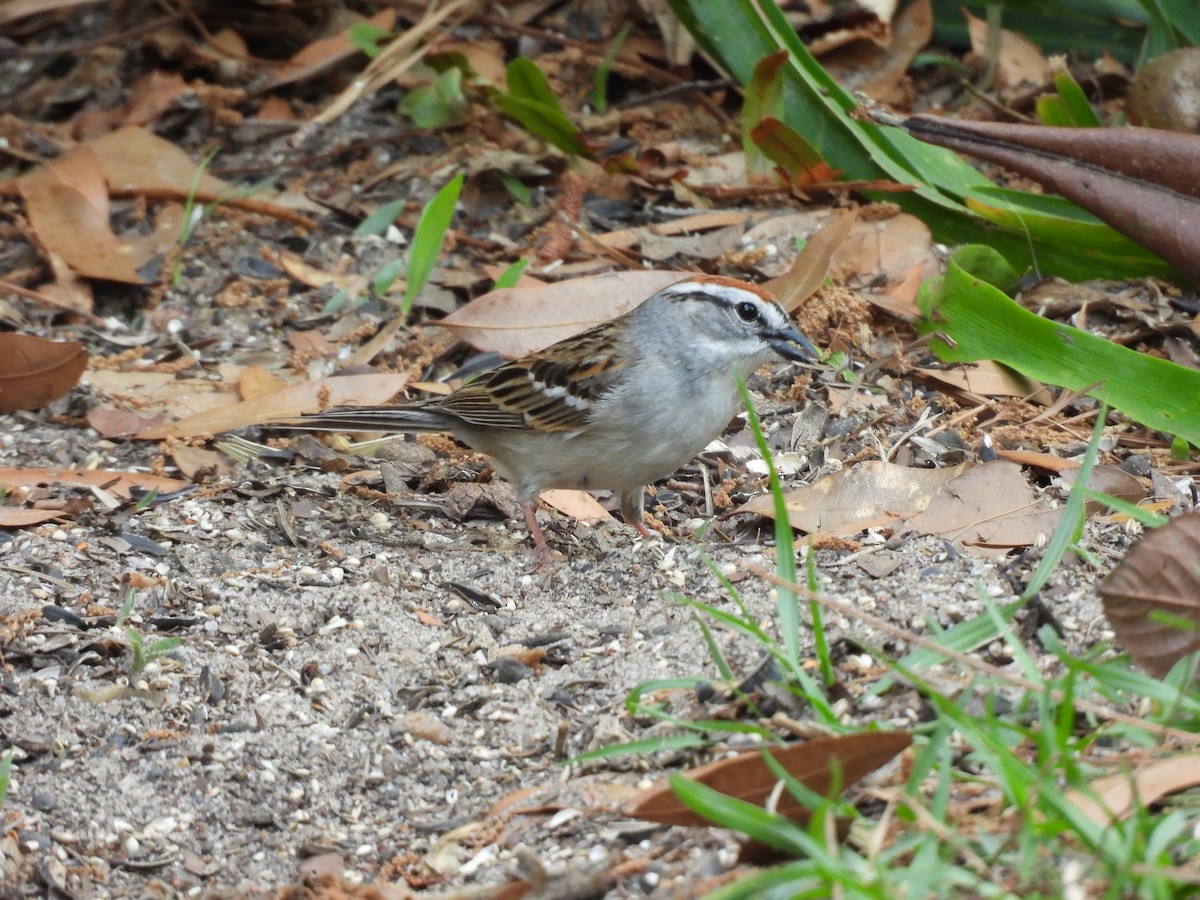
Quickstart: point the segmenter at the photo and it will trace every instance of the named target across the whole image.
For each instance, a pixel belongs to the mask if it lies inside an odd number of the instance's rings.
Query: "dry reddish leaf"
[[[1023,466],[1041,469],[1061,474],[1066,471],[1079,468],[1081,463],[1075,460],[1065,459],[1049,453],[1016,449],[997,449],[996,453],[1001,458]]]
[[[30,224],[40,244],[49,252],[61,258],[74,272],[87,277],[133,284],[142,284],[146,281],[138,275],[137,269],[146,259],[134,260],[132,247],[112,232],[109,222],[108,190],[98,158],[88,146],[83,145],[19,178],[17,182],[25,202]]]
[[[88,424],[103,438],[127,438],[143,430],[161,424],[163,417],[146,418],[131,411],[102,407],[94,407],[85,414]]]
[[[912,736],[898,730],[826,737],[767,751],[793,777],[810,790],[827,797],[836,783],[842,790],[886,763],[911,744]],[[685,776],[724,794],[762,806],[775,790],[778,780],[758,751],[751,751],[686,772]],[[706,826],[712,823],[678,800],[666,783],[646,793],[628,813],[634,817],[671,825]],[[809,810],[784,790],[775,811],[796,821],[808,820]]]
[[[326,378],[294,385],[276,392],[251,398],[241,402],[209,409],[167,425],[149,429],[136,435],[138,439],[157,440],[169,437],[188,437],[204,434],[214,434],[256,424],[266,424],[276,419],[291,418],[331,406],[350,405],[383,405],[407,384],[407,376],[394,374],[369,374]]]
[[[30,527],[67,518],[67,514],[62,510],[27,509],[23,508],[0,507],[0,527],[7,528],[21,528]]]
[[[1130,653],[1136,663],[1156,677],[1163,678],[1180,659],[1200,648],[1200,573],[1196,570],[1200,556],[1200,513],[1189,513],[1171,519],[1166,525],[1148,532],[1129,551],[1124,559],[1098,589],[1108,618],[1118,639]],[[1160,615],[1177,621],[1160,621]]]
[[[1112,821],[1128,818],[1136,809],[1142,809],[1173,793],[1200,785],[1200,753],[1179,755],[1140,764],[1132,771],[1096,779],[1090,785],[1095,797],[1083,791],[1073,789],[1066,792],[1066,799],[1074,804],[1092,821],[1101,826],[1108,826]]]
[[[80,342],[54,342],[33,336],[14,333],[0,333],[0,413],[39,409],[67,393],[77,384],[87,365],[89,356]]]
[[[1052,533],[1061,517],[1062,510],[1043,508],[1019,466],[1005,461],[996,461],[970,467],[939,491],[923,512],[909,520],[909,527],[924,534],[938,535],[952,541],[970,554],[981,556],[1003,555],[1013,548],[1029,546]]]
[[[535,288],[507,288],[493,291],[478,298],[441,320],[439,324],[449,329],[459,338],[482,350],[492,350],[512,359],[543,348],[630,310],[655,292],[687,277],[687,273],[647,270],[598,275]]]
[[[968,464],[946,469],[917,469],[879,461],[865,461],[785,494],[789,521],[793,528],[809,533],[854,533],[914,516],[926,508],[940,489],[959,475]],[[774,501],[770,495],[762,495],[743,505],[736,512],[749,512],[774,518]]]
[[[53,468],[0,468],[0,484],[12,489],[56,486],[67,487],[99,487],[123,499],[130,499],[132,487],[147,491],[155,489],[160,493],[169,493],[190,487],[189,482],[148,473],[105,470],[77,470]]]

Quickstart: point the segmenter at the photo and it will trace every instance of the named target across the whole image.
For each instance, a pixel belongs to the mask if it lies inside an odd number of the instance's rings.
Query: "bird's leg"
[[[554,556],[547,543],[543,533],[536,519],[535,508],[535,501],[533,502],[526,502],[522,504],[525,520],[535,543],[535,552],[537,559],[537,568],[541,569],[554,560]]]
[[[644,538],[649,538],[653,535],[644,523],[644,491],[642,487],[622,493],[620,504],[622,517],[626,524],[635,528]]]

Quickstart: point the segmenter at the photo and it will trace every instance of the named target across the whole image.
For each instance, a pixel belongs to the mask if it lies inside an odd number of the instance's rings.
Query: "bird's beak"
[[[778,331],[768,339],[768,344],[777,354],[786,359],[799,362],[814,361],[818,359],[817,351],[810,341],[793,325],[789,325]]]

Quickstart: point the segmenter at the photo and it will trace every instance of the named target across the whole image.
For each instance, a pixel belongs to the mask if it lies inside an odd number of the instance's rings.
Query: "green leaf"
[[[595,73],[593,81],[592,104],[597,113],[604,113],[607,108],[607,82],[613,64],[620,49],[630,33],[632,26],[632,22],[626,22],[613,38],[602,60]]]
[[[406,289],[403,306],[405,316],[409,312],[415,299],[424,287],[433,269],[444,242],[446,233],[452,220],[463,182],[463,174],[459,173],[438,192],[426,205],[422,211],[414,235],[406,269]]]
[[[781,816],[770,813],[758,806],[721,793],[676,773],[669,775],[669,785],[679,799],[689,808],[720,826],[742,832],[760,842],[796,855],[810,848],[804,830],[795,823]]]
[[[382,42],[392,37],[392,32],[366,22],[360,22],[350,26],[347,30],[347,35],[350,43],[370,58],[375,58],[382,50]]]
[[[1101,127],[1102,124],[1081,88],[1069,71],[1064,70],[1055,73],[1054,80],[1056,90],[1068,114],[1071,125],[1075,127]]]
[[[398,108],[404,114],[410,117],[415,125],[421,128],[435,128],[452,123],[462,118],[470,107],[462,91],[462,72],[458,67],[447,68],[432,84],[416,88],[407,94],[401,101]]]
[[[495,290],[512,287],[516,285],[531,261],[529,258],[522,258],[508,267],[495,281],[493,288]]]
[[[931,346],[943,360],[966,362],[992,358],[1035,380],[1086,393],[1116,408],[1150,428],[1183,437],[1194,446],[1200,446],[1200,374],[1163,359],[1141,354],[1069,326],[1043,319],[1012,301],[993,284],[1010,284],[1016,274],[991,247],[969,246],[955,252],[948,263],[947,274],[924,285],[918,301],[924,316],[918,327],[923,333],[938,332],[953,341],[953,347],[935,337]]]
[[[565,118],[566,114],[549,84],[547,79],[538,66],[526,57],[517,57],[506,68],[506,81],[509,91],[509,96],[537,103],[556,112]]]
[[[358,237],[382,235],[395,221],[407,204],[407,200],[399,199],[385,204],[381,206],[359,224],[353,231],[353,236]]]
[[[567,154],[591,158],[593,154],[584,142],[581,131],[558,109],[539,102],[507,94],[496,94],[491,100],[503,113],[514,119],[531,132]]]

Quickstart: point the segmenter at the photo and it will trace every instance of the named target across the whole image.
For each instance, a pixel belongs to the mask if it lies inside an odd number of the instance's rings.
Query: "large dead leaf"
[[[131,495],[131,488],[140,488],[146,491],[156,489],[160,493],[169,493],[192,486],[189,482],[148,473],[105,470],[77,470],[53,468],[0,468],[0,484],[11,489],[45,487],[99,487],[119,497],[128,499]]]
[[[0,413],[39,409],[70,391],[77,384],[87,365],[89,357],[83,345],[78,342],[53,342],[33,336],[14,333],[0,333]]]
[[[98,158],[88,146],[83,145],[19,178],[18,185],[25,201],[28,218],[39,243],[50,253],[62,259],[74,272],[86,277],[135,284],[146,283],[136,270],[147,260],[133,258],[133,246],[119,238],[112,230],[109,223],[108,191]]]
[[[958,476],[967,464],[941,469],[917,469],[879,461],[866,461],[784,494],[791,526],[806,533],[821,534],[855,533],[870,528],[880,527],[915,515],[927,507],[939,489]],[[736,512],[750,512],[769,517],[774,517],[774,501],[770,495],[761,495],[743,505]]]
[[[506,357],[516,358],[546,347],[632,309],[658,290],[688,277],[687,273],[650,270],[599,275],[533,288],[505,288],[485,294],[441,320],[439,324],[451,330],[459,338],[482,350],[495,351]]]
[[[824,222],[808,240],[787,272],[766,282],[763,286],[774,294],[784,309],[790,312],[795,309],[823,284],[829,272],[834,255],[847,239],[857,219],[856,211],[839,211]]]
[[[114,192],[167,192],[172,196],[186,196],[195,186],[196,190],[211,193],[229,192],[228,184],[206,173],[197,176],[199,164],[178,147],[146,130],[135,126],[128,126],[98,138],[86,145],[98,161],[110,190]]]
[[[580,521],[591,524],[612,518],[611,514],[590,494],[584,491],[556,489],[541,492],[539,499],[555,509]]]
[[[905,732],[883,731],[826,737],[767,751],[792,777],[819,796],[828,796],[835,784],[843,789],[886,763],[911,744],[912,737]],[[775,790],[778,780],[758,751],[751,751],[686,772],[685,776],[723,794],[763,806]],[[706,826],[712,823],[683,804],[665,783],[648,791],[627,814],[635,817],[669,825]],[[809,818],[809,809],[784,790],[775,808],[778,813],[801,823]]]
[[[353,405],[372,406],[386,403],[407,384],[407,376],[394,374],[368,374],[326,378],[291,386],[272,393],[256,396],[241,402],[206,410],[164,426],[155,427],[139,433],[136,437],[151,440],[219,433],[251,425],[268,423],[276,419],[291,418],[332,406]]]
[[[1014,548],[1030,546],[1040,538],[1047,538],[1054,531],[1061,517],[1061,509],[1044,508],[1018,465],[1001,460],[968,468],[935,496],[924,511],[909,521],[909,527],[919,532],[944,537],[974,556],[1001,556]]]
[[[1181,658],[1200,649],[1200,513],[1189,513],[1172,519],[1165,525],[1149,532],[1129,550],[1124,559],[1098,589],[1108,618],[1118,639],[1141,667],[1156,677],[1164,677]]]
[[[0,527],[7,528],[27,528],[53,521],[69,518],[69,514],[62,510],[32,509],[8,507],[0,507]]]
[[[1141,764],[1131,771],[1095,779],[1090,786],[1093,794],[1073,789],[1066,792],[1066,799],[1074,804],[1092,821],[1101,826],[1107,826],[1113,821],[1127,818],[1136,810],[1143,809],[1173,793],[1200,785],[1200,753],[1178,755]]]

